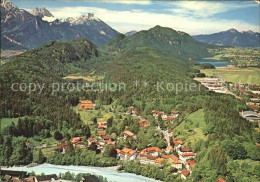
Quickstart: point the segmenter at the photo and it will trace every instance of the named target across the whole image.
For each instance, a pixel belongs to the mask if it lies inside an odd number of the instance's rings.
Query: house
[[[134,150],[127,148],[123,148],[121,151],[119,150],[120,151],[116,150],[119,152],[119,156],[120,160],[135,160],[137,158],[138,152]]]
[[[90,100],[79,100],[80,103],[85,104],[92,104],[92,101]]]
[[[91,143],[98,141],[94,138],[91,138],[91,137],[87,139],[88,143],[88,146],[92,144]]]
[[[187,164],[186,167],[189,171],[193,171],[192,170],[194,167],[196,163],[196,161],[194,160],[187,160],[186,163]]]
[[[227,181],[221,178],[219,178],[218,177],[217,182],[225,182]]]
[[[42,182],[40,181],[44,182],[48,182],[59,181],[57,175],[56,174],[52,174],[50,175],[38,176],[34,177],[35,182]]]
[[[172,109],[171,115],[173,118],[177,118],[179,114],[179,111],[173,110]]]
[[[100,131],[98,132],[100,137],[104,136],[105,135],[106,135],[105,131]]]
[[[168,114],[163,112],[161,114],[162,120],[166,120],[168,118]]]
[[[128,137],[134,137],[136,135],[130,131],[127,130],[123,132],[124,134],[124,139],[126,139]]]
[[[173,167],[174,167],[178,169],[182,169],[182,163],[178,160],[177,160],[173,162]]]
[[[173,151],[173,147],[170,145],[168,145],[165,151],[167,154],[168,154]]]
[[[29,142],[26,142],[25,144],[27,148],[32,148],[33,146],[34,145]]]
[[[94,175],[91,175],[87,176],[83,177],[83,178],[82,182],[101,182],[101,180],[100,180]]]
[[[139,153],[138,158],[140,162],[140,163],[147,164],[155,164],[155,160],[159,157],[155,156],[147,155],[140,154]]]
[[[105,140],[105,144],[108,145],[114,145],[114,142],[111,141],[111,139],[107,139],[109,140]]]
[[[163,155],[161,157],[165,159],[169,159],[173,161],[177,161],[180,159],[178,157],[172,154],[172,155],[161,154]]]
[[[157,147],[150,147],[143,149],[141,152],[141,154],[148,155],[157,156],[161,155],[162,151],[162,150]]]
[[[107,128],[103,125],[98,125],[98,130],[105,130]]]
[[[66,143],[62,144],[59,144],[58,147],[59,151],[63,154],[65,154],[65,150],[68,146],[68,144],[64,144]]]
[[[84,144],[83,137],[73,137],[72,139],[72,143],[74,147],[85,148]]]
[[[80,101],[79,110],[90,110],[95,109],[96,104],[92,103],[92,101],[90,100],[80,100],[79,103]]]
[[[149,127],[150,126],[150,122],[147,120],[142,120],[138,121],[138,126],[141,127]]]
[[[182,146],[183,142],[180,140],[175,139],[177,138],[173,138],[174,148],[174,149],[177,153]]]
[[[188,170],[184,168],[181,173],[181,178],[185,179],[185,181],[190,174],[190,170],[189,172]]]
[[[99,125],[107,126],[107,122],[98,122],[98,126]]]
[[[174,121],[174,117],[169,116],[165,119],[170,122]]]
[[[194,158],[196,155],[195,153],[182,153],[184,154],[180,155],[179,154],[180,160],[184,162],[188,159]]]
[[[158,117],[160,113],[160,111],[152,110],[151,112],[153,116],[154,117]]]
[[[188,147],[181,147],[178,152],[179,155],[182,155],[184,153],[192,153],[192,150]]]
[[[164,160],[164,158],[158,158],[154,160],[155,163],[160,165],[161,167],[161,165]]]
[[[112,138],[112,136],[111,135],[105,136],[107,135],[104,135],[100,137],[104,140],[111,140]]]

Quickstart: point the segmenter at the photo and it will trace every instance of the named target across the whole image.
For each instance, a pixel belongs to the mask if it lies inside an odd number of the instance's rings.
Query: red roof
[[[88,104],[92,104],[92,101],[90,100],[79,100],[80,103]]]
[[[79,109],[80,110],[89,109],[93,109],[94,108],[94,104],[90,103],[92,104],[80,104]]]
[[[168,145],[167,148],[167,150],[173,150],[173,147],[170,145]]]
[[[150,126],[150,122],[147,120],[140,120],[139,122],[138,120],[139,127],[149,127]]]
[[[179,144],[182,145],[184,143],[180,140],[175,139],[177,138],[173,138],[173,142],[175,146],[178,146]]]
[[[168,133],[171,133],[175,131],[172,129],[168,129]]]
[[[102,136],[106,135],[105,131],[99,131],[99,136]]]
[[[113,139],[112,138],[112,136],[110,135],[106,136],[100,136],[105,140]]]
[[[142,150],[141,152],[144,153],[148,153],[157,152],[161,152],[162,150],[157,147],[149,147],[147,148]]]
[[[103,125],[98,125],[98,129],[104,129],[106,127]]]
[[[161,163],[165,160],[162,158],[158,158],[153,161],[156,163]]]
[[[177,160],[178,161],[174,161],[174,164],[183,164],[181,162]]]
[[[179,160],[179,158],[177,156],[173,155],[171,155],[171,158],[175,161]]]
[[[184,168],[182,171],[182,174],[186,177],[188,177],[190,175],[190,171],[188,171],[188,170]]]
[[[125,134],[132,137],[133,136],[135,136],[133,135],[135,134],[130,131],[126,130],[125,132],[124,130],[124,134]]]
[[[180,150],[182,152],[192,152],[192,150],[188,147],[181,147]]]
[[[77,143],[75,142],[82,141],[80,140],[84,137],[73,137],[72,139],[72,143]]]
[[[135,153],[138,151],[136,151],[128,148],[124,148],[119,152],[124,155],[125,155],[125,154],[129,156],[131,156]]]
[[[27,142],[24,144],[28,147],[30,144],[30,142]]]
[[[195,153],[186,153],[182,154],[183,157],[188,156],[195,156]]]
[[[220,182],[226,182],[224,179],[220,178],[219,177],[217,181]]]
[[[174,118],[169,116],[168,115],[167,120],[171,121],[175,119]]]
[[[178,114],[179,112],[180,111],[173,110],[172,113],[174,114]]]
[[[192,168],[195,166],[196,162],[195,160],[188,160],[186,161],[188,165]]]
[[[142,157],[146,158],[150,160],[155,160],[159,157],[155,156],[149,155],[144,155],[140,154],[140,157]]]

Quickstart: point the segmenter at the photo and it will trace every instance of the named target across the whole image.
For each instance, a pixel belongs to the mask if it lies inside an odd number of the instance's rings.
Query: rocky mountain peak
[[[82,15],[79,17],[69,17],[61,20],[64,22],[67,22],[71,24],[72,25],[86,24],[87,23],[92,20],[101,21],[92,13],[87,13],[89,14]]]
[[[40,18],[45,17],[55,17],[44,7],[42,7],[40,8],[37,7],[31,11],[31,15],[32,14],[35,16],[39,16]]]
[[[8,11],[14,8],[17,8],[15,5],[8,0],[2,0],[1,3],[1,8],[4,8]]]
[[[238,31],[236,29],[232,28],[227,31],[233,33],[238,33]]]

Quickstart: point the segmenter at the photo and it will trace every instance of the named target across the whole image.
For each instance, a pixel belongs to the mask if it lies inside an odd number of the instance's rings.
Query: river
[[[231,63],[223,62],[217,62],[203,61],[196,61],[201,64],[206,63],[207,63],[211,64],[216,67],[223,67],[227,66],[232,65]]]
[[[102,176],[107,178],[109,180],[107,181],[118,182],[126,181],[129,182],[160,182],[157,180],[153,179],[134,174],[130,173],[117,172],[117,171],[110,168],[109,167],[105,168],[99,167],[79,166],[65,166],[59,165],[45,164],[41,164],[41,165],[30,167],[29,168],[25,166],[21,167],[17,167],[3,168],[1,169],[12,170],[17,170],[30,172],[34,171],[36,174],[40,175],[41,173],[50,174],[55,174],[59,175],[59,173],[64,173],[68,171],[69,171],[76,174],[81,173],[89,173],[98,175],[102,175]]]

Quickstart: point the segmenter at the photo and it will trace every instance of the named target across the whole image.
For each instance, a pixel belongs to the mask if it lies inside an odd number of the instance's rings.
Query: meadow
[[[206,140],[207,138],[203,133],[203,129],[206,128],[206,124],[204,118],[204,113],[203,109],[201,109],[188,115],[186,117],[183,122],[178,125],[175,129],[175,133],[177,134],[179,140],[180,139],[184,139],[185,141],[185,145],[189,146],[194,147],[195,143],[202,139],[202,140]]]
[[[236,83],[244,83],[260,85],[260,68],[239,68],[232,66],[228,66],[230,67],[218,67],[215,69],[207,69],[203,70],[203,69],[200,70],[201,72],[207,74],[205,75],[209,77],[213,76],[222,77],[227,80],[225,81]]]
[[[13,122],[16,124],[18,122],[18,118],[2,118],[1,121],[1,130],[2,130]]]

